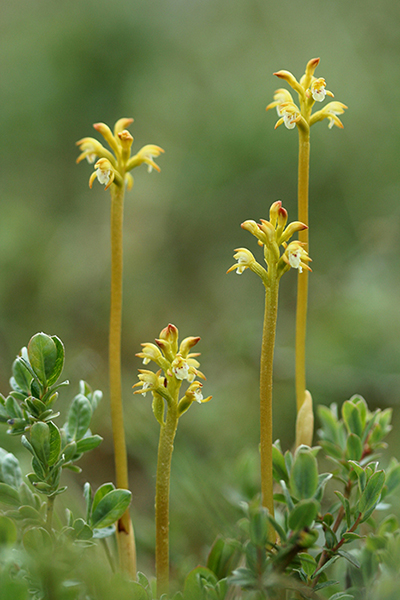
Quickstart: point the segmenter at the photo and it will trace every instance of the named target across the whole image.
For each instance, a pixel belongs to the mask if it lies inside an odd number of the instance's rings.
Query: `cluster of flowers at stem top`
[[[91,188],[95,178],[108,189],[113,183],[121,188],[125,183],[129,191],[133,185],[133,176],[128,172],[144,163],[148,166],[148,172],[154,170],[160,171],[159,167],[153,160],[165,151],[158,146],[150,144],[143,147],[136,155],[131,156],[131,148],[133,141],[133,137],[126,128],[133,122],[133,118],[121,118],[115,124],[113,132],[105,123],[99,123],[92,125],[103,137],[111,148],[112,152],[107,149],[98,141],[94,138],[88,137],[81,139],[77,143],[81,152],[76,162],[78,163],[86,158],[89,163],[94,165],[95,170],[90,177],[89,184]]]
[[[289,129],[293,129],[296,125],[300,128],[306,130],[315,123],[324,119],[328,119],[328,127],[331,128],[335,125],[340,128],[344,127],[338,116],[344,113],[347,106],[341,102],[335,101],[330,102],[321,109],[312,114],[312,109],[315,102],[323,102],[327,96],[334,97],[333,93],[326,89],[326,83],[324,78],[315,78],[314,75],[315,70],[319,63],[320,58],[314,58],[308,62],[305,72],[299,82],[290,71],[282,70],[273,74],[286,81],[297,93],[300,107],[296,105],[290,92],[283,88],[276,90],[274,96],[274,101],[267,106],[266,110],[276,108],[279,118],[275,126],[275,129],[283,123]]]
[[[287,226],[288,213],[282,206],[281,201],[277,201],[270,206],[270,221],[261,219],[259,224],[252,220],[248,220],[241,224],[242,228],[253,234],[258,240],[258,244],[264,247],[264,259],[268,267],[267,270],[257,262],[252,253],[245,248],[236,249],[234,257],[237,262],[227,271],[228,273],[236,269],[236,273],[241,274],[248,268],[257,274],[262,280],[265,287],[269,287],[273,282],[279,280],[282,275],[292,267],[301,271],[305,269],[311,271],[307,263],[311,260],[304,247],[306,243],[295,240],[289,243],[288,242],[295,232],[307,229],[306,225],[296,220]],[[281,256],[280,245],[284,250]]]
[[[196,381],[196,377],[205,380],[204,374],[199,370],[200,363],[195,358],[201,353],[191,353],[190,351],[199,341],[201,337],[187,337],[178,345],[178,328],[172,324],[170,324],[161,331],[159,338],[155,340],[156,344],[150,343],[142,343],[142,351],[136,355],[142,358],[145,365],[153,361],[160,369],[157,373],[139,368],[139,382],[132,387],[141,387],[133,393],[145,396],[147,392],[151,392],[153,396],[153,413],[160,424],[164,425],[164,399],[167,404],[167,409],[176,409],[178,417],[188,410],[193,402],[204,403],[211,400],[211,395],[203,399],[202,390],[202,382]],[[185,379],[189,384],[184,396],[179,399],[179,390]]]

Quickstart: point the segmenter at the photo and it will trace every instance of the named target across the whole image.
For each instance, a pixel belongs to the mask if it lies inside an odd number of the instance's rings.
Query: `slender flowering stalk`
[[[267,110],[276,108],[279,118],[274,128],[278,128],[283,123],[289,130],[297,127],[299,135],[298,180],[298,219],[305,224],[309,224],[308,211],[310,140],[310,127],[315,123],[324,119],[328,119],[328,127],[331,128],[335,125],[340,128],[344,127],[338,116],[342,114],[347,107],[343,103],[335,101],[329,102],[321,110],[311,113],[315,102],[323,102],[327,96],[333,97],[333,93],[326,89],[326,83],[324,78],[315,78],[314,73],[320,59],[316,58],[308,62],[305,73],[299,81],[289,72],[284,70],[273,73],[279,78],[285,80],[298,95],[299,107],[294,103],[291,93],[285,89],[277,89],[274,95],[274,101],[267,106]],[[306,270],[298,275],[296,322],[296,400],[298,413],[306,398],[306,371],[305,354],[308,284],[308,274]],[[308,247],[308,229],[299,232],[299,240]]]
[[[128,489],[128,469],[124,427],[121,385],[121,328],[122,306],[123,256],[123,215],[125,187],[132,188],[133,180],[130,170],[145,163],[149,171],[153,169],[160,170],[153,159],[164,151],[157,146],[152,145],[144,146],[136,155],[131,156],[132,135],[125,129],[134,121],[129,118],[121,118],[115,125],[113,133],[105,123],[94,124],[94,128],[102,135],[110,147],[112,152],[107,149],[94,138],[84,138],[77,142],[81,152],[77,160],[78,163],[85,158],[91,165],[98,159],[94,166],[95,170],[90,177],[89,186],[91,187],[96,179],[111,192],[111,292],[109,338],[109,367],[111,412],[115,459],[116,481],[118,487]],[[121,570],[132,579],[136,579],[136,554],[134,532],[128,509],[119,520],[117,526],[117,535]]]
[[[178,330],[174,325],[170,324],[161,331],[159,339],[155,340],[157,345],[150,343],[142,344],[143,350],[136,355],[141,357],[146,366],[151,360],[161,369],[156,373],[146,370],[139,370],[139,382],[132,387],[140,387],[134,393],[146,396],[147,392],[151,392],[153,397],[152,408],[155,417],[160,425],[160,432],[157,464],[155,509],[156,513],[156,561],[157,597],[168,593],[169,583],[169,503],[171,464],[174,440],[180,416],[189,409],[194,401],[201,403],[208,402],[212,397],[203,398],[202,391],[202,385],[196,378],[206,379],[199,369],[199,362],[194,358],[200,355],[189,351],[198,343],[200,337],[189,337],[184,339],[178,349]],[[180,388],[185,379],[189,384],[184,395],[179,399]]]
[[[273,492],[272,446],[273,441],[272,414],[273,364],[278,303],[279,282],[282,275],[292,267],[300,271],[311,270],[307,263],[311,260],[304,248],[304,243],[297,241],[287,243],[294,233],[303,231],[308,228],[303,222],[293,222],[286,226],[288,215],[281,202],[277,201],[270,207],[270,217],[269,221],[261,219],[260,225],[251,220],[243,222],[241,226],[255,236],[258,240],[258,244],[264,247],[264,260],[267,265],[267,269],[257,262],[252,253],[244,248],[237,249],[234,258],[238,261],[227,272],[235,271],[240,275],[248,268],[257,274],[261,279],[265,288],[265,305],[260,368],[260,415],[261,481],[262,505],[268,509],[271,515],[274,515]],[[281,255],[281,245],[284,250]]]

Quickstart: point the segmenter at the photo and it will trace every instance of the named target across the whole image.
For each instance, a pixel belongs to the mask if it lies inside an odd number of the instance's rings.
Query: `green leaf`
[[[94,511],[100,501],[105,495],[114,490],[115,490],[115,487],[113,483],[103,483],[97,490],[94,496],[94,497],[92,505],[92,512]]]
[[[396,464],[394,467],[390,468],[386,475],[386,478],[385,485],[387,488],[386,496],[387,495],[391,493],[399,486],[400,482],[400,464]]]
[[[27,407],[33,416],[38,417],[42,415],[42,414],[46,409],[46,405],[40,400],[36,398],[32,397],[25,399],[25,403]]]
[[[266,545],[268,537],[268,528],[267,509],[263,507],[257,507],[257,509],[251,512],[250,517],[250,524],[249,533],[251,542],[256,546],[264,547]]]
[[[11,396],[10,396],[6,399],[5,404],[5,408],[8,414],[9,418],[23,419],[23,413],[17,401]]]
[[[24,506],[20,506],[19,511],[20,514],[23,519],[28,519],[32,521],[36,521],[43,522],[43,519],[41,515],[34,507],[25,505]]]
[[[61,449],[61,436],[60,432],[58,428],[54,423],[50,421],[47,425],[48,425],[50,432],[50,449],[48,463],[51,466],[55,464],[58,461]]]
[[[81,439],[77,442],[76,451],[80,454],[90,451],[94,449],[100,445],[103,440],[102,436],[96,435],[91,435],[93,436],[88,436]]]
[[[84,436],[89,427],[92,416],[92,409],[89,400],[81,394],[78,394],[74,399],[69,410],[67,424],[68,433],[71,439],[78,441]]]
[[[22,473],[20,467],[19,462],[15,456],[11,453],[7,453],[1,461],[0,466],[0,480],[14,488],[17,489],[19,488],[22,482]]]
[[[329,580],[325,581],[316,585],[314,589],[314,591],[317,591],[324,588],[329,587],[333,585],[337,585],[339,582],[336,580]]]
[[[49,460],[50,454],[50,429],[48,424],[41,422],[35,422],[31,428],[30,441],[33,448],[37,457],[42,464],[47,465]]]
[[[129,585],[129,599],[132,600],[149,600],[149,597],[147,592],[141,584],[137,582],[131,581],[130,581],[128,585]]]
[[[349,463],[353,468],[358,478],[360,489],[362,492],[364,490],[366,482],[366,474],[364,469],[358,463],[358,462],[352,460],[348,460]]]
[[[321,567],[316,571],[314,573],[311,578],[312,579],[313,579],[322,573],[335,562],[340,558],[338,557],[340,556],[336,555],[331,558]]]
[[[30,387],[32,379],[32,375],[26,367],[21,357],[17,357],[12,366],[12,372],[14,379],[20,390],[21,390],[28,396],[30,393]]]
[[[229,579],[230,583],[244,588],[245,589],[251,589],[258,584],[257,577],[251,570],[245,567],[240,567],[234,571]]]
[[[357,559],[350,553],[341,549],[341,550],[338,551],[338,554],[344,558],[354,566],[354,567],[358,568],[362,567],[361,566]]]
[[[333,475],[330,473],[323,473],[318,476],[318,484],[317,489],[314,495],[315,500],[319,502],[321,502],[325,488],[327,482],[331,479]]]
[[[342,407],[342,414],[343,420],[349,433],[354,433],[361,438],[363,431],[362,419],[360,410],[357,405],[350,400],[345,401]]]
[[[52,374],[56,366],[58,353],[56,345],[51,337],[43,333],[38,333],[31,338],[28,345],[28,355],[30,364],[44,387],[47,387],[48,379]]]
[[[74,521],[73,526],[74,531],[75,529],[76,535],[76,539],[81,540],[88,540],[92,538],[93,534],[92,530],[83,519],[79,518]]]
[[[363,446],[360,437],[354,433],[350,433],[347,439],[346,450],[346,460],[353,460],[358,461],[361,459],[363,452]]]
[[[374,473],[370,478],[359,501],[358,510],[365,515],[365,514],[375,506],[379,499],[383,486],[385,482],[385,472],[381,470]]]
[[[354,596],[345,592],[340,592],[336,593],[329,598],[329,600],[337,600],[354,599]]]
[[[32,557],[36,559],[38,555],[49,554],[52,550],[53,546],[51,537],[47,530],[42,527],[33,527],[26,531],[23,537],[23,544],[26,550]]]
[[[48,386],[52,386],[56,382],[60,376],[62,372],[64,365],[65,352],[63,342],[56,336],[51,336],[51,340],[52,340],[56,348],[56,353],[57,351],[55,363],[53,369],[49,375],[47,382]]]
[[[272,447],[273,471],[274,480],[279,483],[283,479],[287,485],[289,481],[289,477],[288,472],[286,466],[284,457],[280,450],[279,450],[274,443]]]
[[[116,522],[125,512],[129,506],[131,499],[131,491],[120,489],[116,489],[111,491],[102,498],[93,510],[90,525],[94,528],[100,529]]]
[[[20,486],[19,493],[20,498],[23,505],[28,505],[33,507],[37,509],[38,508],[37,503],[36,499],[35,501],[35,496],[25,482],[22,482]]]
[[[217,584],[217,579],[214,573],[210,570],[205,567],[199,566],[191,571],[187,576],[185,580],[184,589],[184,597],[190,599],[188,598],[195,600],[200,599],[204,596],[203,589],[203,584],[208,583],[214,586]]]
[[[18,491],[16,489],[5,483],[0,483],[0,503],[12,506],[20,506],[20,500]]]
[[[322,431],[321,431],[323,439],[328,441],[333,444],[338,445],[339,441],[338,434],[338,429],[339,423],[332,410],[325,406],[319,405],[317,410],[319,418],[322,423]]]
[[[280,483],[282,488],[284,497],[289,510],[292,510],[294,506],[294,504],[289,492],[283,479]]]
[[[317,567],[317,564],[314,558],[309,554],[305,552],[300,552],[298,556],[301,562],[302,567],[306,574],[310,577],[314,572]]]
[[[212,546],[207,561],[207,568],[213,572],[219,580],[230,574],[234,562],[239,558],[240,554],[236,540],[225,540],[220,537],[217,537]]]
[[[296,498],[301,499],[311,498],[316,492],[318,485],[318,469],[316,459],[310,451],[301,449],[296,456],[290,474],[290,487],[293,494]]]
[[[10,546],[14,545],[17,539],[17,529],[14,522],[9,518],[5,516],[0,516],[0,546]]]
[[[346,517],[347,527],[350,528],[351,524],[351,514],[349,500],[346,498],[344,496],[341,492],[337,491],[335,491],[336,496],[338,497],[344,508]]]
[[[275,518],[268,514],[268,519],[271,524],[275,530],[281,540],[281,542],[286,542],[287,540],[287,536],[285,531],[284,530],[275,519]]]
[[[62,450],[63,455],[64,454],[66,462],[70,461],[76,455],[77,451],[77,443],[74,441],[72,441],[66,445]]]
[[[320,506],[316,500],[312,499],[310,500],[301,500],[296,504],[294,508],[289,514],[289,526],[291,530],[295,531],[299,531],[305,528],[310,527],[318,514],[318,510]]]
[[[356,540],[362,539],[365,537],[353,532],[347,532],[343,534],[342,537],[346,542],[350,542]]]

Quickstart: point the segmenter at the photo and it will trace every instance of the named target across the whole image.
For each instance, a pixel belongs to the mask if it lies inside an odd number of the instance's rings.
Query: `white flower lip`
[[[194,396],[195,400],[199,403],[201,403],[203,399],[203,396],[200,390],[201,389],[199,389],[194,392]]]
[[[289,263],[292,268],[299,269],[299,272],[302,273],[302,268],[300,264],[301,260],[301,256],[299,251],[297,250],[293,252],[289,252],[288,258],[289,262]]]
[[[176,378],[180,380],[188,379],[189,373],[189,366],[186,362],[180,365],[182,366],[177,367],[173,367],[173,371]]]
[[[106,185],[109,183],[111,175],[111,170],[104,170],[98,169],[96,170],[97,178],[98,180],[101,184]]]

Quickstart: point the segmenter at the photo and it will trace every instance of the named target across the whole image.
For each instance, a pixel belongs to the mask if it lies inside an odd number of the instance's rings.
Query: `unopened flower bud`
[[[195,337],[191,336],[193,337],[188,337],[183,340],[180,345],[179,351],[179,355],[180,354],[185,358],[187,357],[191,349],[192,348],[199,342],[201,338],[199,337]]]

